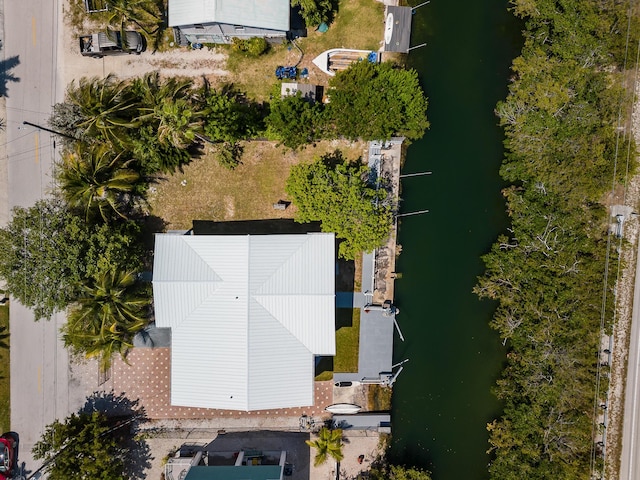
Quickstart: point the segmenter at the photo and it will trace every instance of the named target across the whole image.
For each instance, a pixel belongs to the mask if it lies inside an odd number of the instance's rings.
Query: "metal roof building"
[[[290,21],[290,9],[289,0],[169,0],[169,26],[177,26],[195,24],[218,23],[242,26],[248,26],[274,30],[288,30]]]
[[[313,405],[314,355],[335,355],[335,235],[322,233],[301,235],[201,235],[197,236],[156,234],[153,285],[156,326],[172,328],[171,405],[251,411],[255,410]]]

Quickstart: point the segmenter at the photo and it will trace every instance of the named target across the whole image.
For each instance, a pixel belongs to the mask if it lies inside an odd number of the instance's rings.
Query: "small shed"
[[[283,82],[281,85],[281,97],[296,95],[300,92],[300,95],[305,99],[311,102],[321,101],[323,94],[323,87],[318,85],[287,82]]]

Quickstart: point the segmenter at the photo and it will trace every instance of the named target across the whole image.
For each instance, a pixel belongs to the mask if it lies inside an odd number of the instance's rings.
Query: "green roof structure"
[[[190,468],[184,480],[280,480],[282,477],[282,467],[278,465],[258,465],[254,466],[194,466]]]

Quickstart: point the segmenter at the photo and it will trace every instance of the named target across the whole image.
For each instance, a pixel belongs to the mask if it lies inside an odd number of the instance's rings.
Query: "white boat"
[[[346,69],[353,63],[359,61],[370,61],[376,64],[380,60],[378,52],[374,52],[369,50],[358,50],[337,48],[325,51],[316,57],[313,62],[321,71],[329,75],[334,76],[337,71]]]
[[[363,408],[354,404],[340,403],[338,404],[334,404],[329,406],[324,409],[333,414],[356,414]]]

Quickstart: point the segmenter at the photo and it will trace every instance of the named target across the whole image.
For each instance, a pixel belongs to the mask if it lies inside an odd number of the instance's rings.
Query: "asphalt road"
[[[35,201],[47,195],[52,181],[52,167],[56,152],[54,138],[48,133],[22,124],[24,120],[45,126],[57,94],[59,99],[64,89],[59,79],[57,56],[58,46],[58,28],[61,18],[61,0],[4,0],[4,34],[2,38],[4,61],[2,71],[4,78],[0,85],[0,91],[6,98],[6,145],[8,185],[0,186],[8,189],[8,207],[33,205]],[[40,465],[31,458],[31,447],[40,438],[45,426],[57,418],[66,418],[70,407],[75,407],[79,400],[74,394],[67,353],[59,339],[58,330],[65,317],[58,315],[48,321],[35,322],[32,312],[15,301],[11,301],[11,428],[20,434],[20,461],[25,463],[26,472],[33,471]]]
[[[640,404],[640,347],[639,343],[640,335],[640,262],[637,262],[636,267],[631,333],[629,349],[627,378],[625,390],[625,399],[623,423],[623,432],[620,474],[620,480],[637,480],[640,476]],[[638,257],[640,260],[640,241],[638,247]]]

